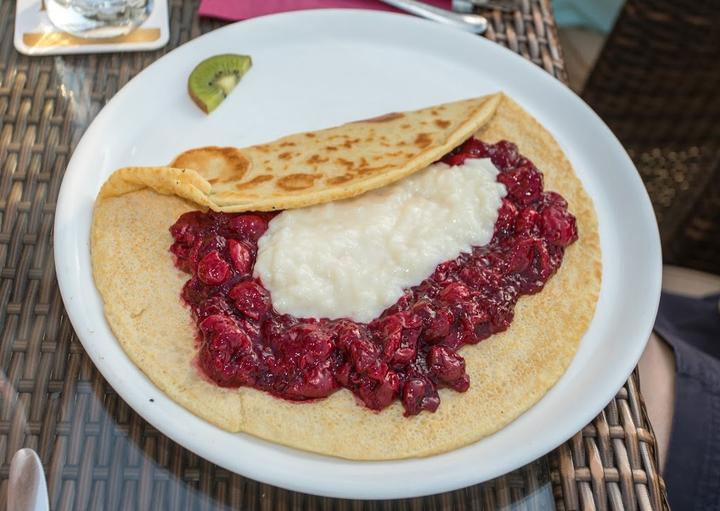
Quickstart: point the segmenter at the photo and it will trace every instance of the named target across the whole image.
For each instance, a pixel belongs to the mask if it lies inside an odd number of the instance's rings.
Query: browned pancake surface
[[[390,114],[323,130],[295,134],[267,143],[244,148],[220,147],[197,148],[182,153],[167,167],[135,167],[120,169],[112,175],[101,191],[101,197],[116,196],[147,187],[164,194],[173,194],[218,211],[230,212],[297,208],[351,197],[387,185],[422,169],[465,141],[491,118],[502,97],[498,94],[434,106],[415,111]]]

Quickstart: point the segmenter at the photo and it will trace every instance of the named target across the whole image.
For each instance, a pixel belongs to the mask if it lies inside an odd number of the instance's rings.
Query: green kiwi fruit
[[[204,112],[209,113],[218,107],[222,101],[226,98],[252,65],[251,57],[246,55],[230,54],[221,54],[205,59],[196,66],[191,73],[188,80],[188,89],[190,97]]]

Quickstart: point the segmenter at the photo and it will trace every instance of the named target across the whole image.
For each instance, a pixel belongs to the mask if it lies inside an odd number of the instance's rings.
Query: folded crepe
[[[100,198],[115,196],[147,187],[163,194],[174,194],[214,210],[227,212],[260,211],[295,208],[352,197],[373,189],[382,187],[423,169],[466,140],[491,118],[500,100],[499,93],[478,98],[444,104],[411,112],[393,113],[328,129],[291,135],[272,142],[239,149],[231,147],[206,147],[187,151],[178,156],[168,167],[132,167],[117,170],[101,189]]]
[[[91,242],[93,272],[109,324],[128,356],[162,391],[191,412],[228,431],[244,432],[287,446],[350,459],[378,460],[430,455],[467,445],[499,430],[540,400],[566,370],[594,313],[601,280],[600,251],[597,223],[592,203],[556,141],[536,120],[505,95],[493,95],[291,136],[247,149],[205,148],[184,152],[168,168],[122,168],[110,177],[98,197],[94,213]],[[173,241],[168,229],[182,213],[206,207],[222,211],[266,210],[300,207],[355,195],[385,185],[426,167],[474,134],[486,143],[509,140],[544,173],[545,188],[562,194],[577,220],[579,240],[567,248],[562,266],[539,294],[522,297],[515,307],[515,318],[508,330],[461,350],[472,385],[464,394],[440,388],[441,404],[437,411],[406,418],[399,401],[379,413],[358,405],[350,391],[343,389],[320,401],[299,403],[282,400],[252,388],[224,389],[207,380],[196,367],[196,327],[179,294],[189,276],[176,268],[168,249]]]

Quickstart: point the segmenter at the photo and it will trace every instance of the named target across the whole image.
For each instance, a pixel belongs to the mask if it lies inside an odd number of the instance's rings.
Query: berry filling
[[[183,214],[170,229],[174,242],[170,248],[178,268],[192,275],[182,290],[182,299],[190,308],[198,326],[199,366],[208,378],[222,387],[250,386],[288,400],[302,401],[326,397],[342,387],[351,390],[369,409],[382,410],[399,398],[408,417],[424,410],[434,412],[440,404],[439,387],[465,392],[470,384],[463,357],[457,351],[466,344],[474,344],[509,327],[518,297],[539,292],[561,265],[565,248],[577,239],[576,219],[568,212],[566,201],[557,193],[543,191],[543,174],[507,140],[490,145],[472,138],[440,160],[450,165],[460,165],[468,158],[490,158],[499,171],[497,179],[507,188],[490,243],[438,265],[433,273],[418,285],[406,290],[403,296],[371,323],[360,323],[347,319],[300,318],[274,311],[270,294],[252,272],[257,255],[257,242],[276,213],[246,213],[232,214],[193,211]]]

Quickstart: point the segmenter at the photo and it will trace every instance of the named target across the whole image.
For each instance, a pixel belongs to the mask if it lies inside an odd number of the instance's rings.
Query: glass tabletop
[[[7,503],[9,466],[13,454],[23,446],[37,450],[47,475],[51,509],[319,509],[554,509],[558,491],[547,456],[491,482],[440,495],[397,501],[346,501],[299,494],[243,478],[210,463],[165,437],[127,406],[99,374],[78,341],[64,311],[55,276],[52,253],[52,231],[55,203],[65,167],[83,132],[105,103],[132,77],[171,48],[222,25],[218,21],[198,20],[196,2],[170,1],[170,42],[163,51],[83,56],[25,57],[13,49],[15,6],[11,0],[0,2],[0,260],[2,264],[0,279],[0,329],[0,509]],[[504,42],[562,78],[562,63],[558,56],[532,50],[506,38]],[[501,40],[505,36],[491,30],[489,35]]]
[[[28,391],[22,378],[16,386],[4,382],[0,434],[7,435],[1,472],[0,507],[7,501],[8,464],[16,449],[9,446],[30,447],[37,451],[46,470],[51,509],[96,509],[187,510],[326,509],[514,509],[550,510],[555,508],[548,461],[545,457],[493,481],[456,491],[428,497],[393,501],[356,501],[324,498],[292,492],[248,479],[218,467],[178,445],[156,430],[131,410],[104,382],[78,344],[73,340],[65,360],[64,382],[57,381],[53,372],[47,382],[57,388],[43,409],[36,409],[33,399],[26,399]]]

